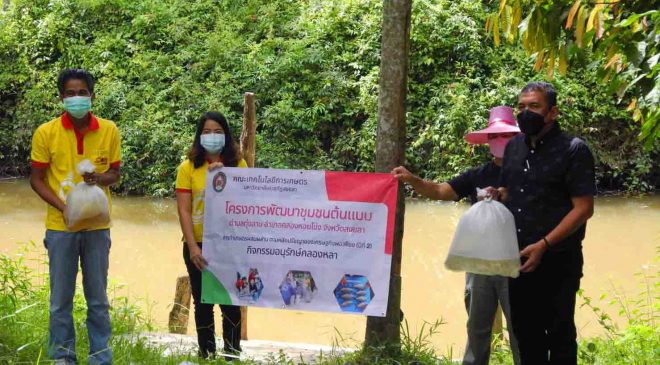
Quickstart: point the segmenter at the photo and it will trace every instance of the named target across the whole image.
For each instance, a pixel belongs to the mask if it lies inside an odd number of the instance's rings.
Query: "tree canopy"
[[[633,97],[627,103],[627,110],[632,112],[632,118],[641,124],[640,137],[648,149],[660,138],[660,66],[658,61],[660,56],[660,2],[656,0],[499,0],[499,8],[487,17],[486,28],[492,35],[496,46],[502,42],[502,37],[511,44],[519,37],[525,50],[535,58],[534,71],[546,68],[548,77],[552,78],[555,70],[565,76],[572,60],[584,60],[587,53],[593,61],[592,68],[598,67],[597,76],[621,102],[627,94]]]

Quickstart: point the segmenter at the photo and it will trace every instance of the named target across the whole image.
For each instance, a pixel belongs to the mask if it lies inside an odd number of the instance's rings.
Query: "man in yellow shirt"
[[[68,231],[65,219],[66,197],[71,188],[81,181],[99,186],[106,194],[110,208],[110,196],[108,186],[118,182],[120,175],[120,142],[118,129],[113,122],[94,116],[90,111],[94,93],[94,78],[89,72],[79,69],[68,69],[61,72],[58,78],[58,89],[65,111],[61,116],[39,126],[33,135],[31,157],[32,162],[31,187],[47,203],[46,232],[44,241],[49,257],[50,293],[50,310],[48,355],[59,364],[73,364],[77,362],[75,351],[75,332],[72,314],[75,286],[79,263],[82,270],[84,293],[88,307],[86,324],[90,345],[89,364],[112,364],[112,350],[107,346],[111,333],[108,298],[106,291],[110,244],[109,225],[100,226],[77,232]],[[80,176],[76,171],[76,165],[87,158],[95,165],[96,171]]]

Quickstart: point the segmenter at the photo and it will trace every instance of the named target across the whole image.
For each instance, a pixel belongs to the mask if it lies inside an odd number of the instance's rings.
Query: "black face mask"
[[[538,134],[541,131],[545,124],[544,121],[544,116],[529,110],[525,110],[517,114],[517,119],[518,125],[522,133],[529,136],[533,136]]]

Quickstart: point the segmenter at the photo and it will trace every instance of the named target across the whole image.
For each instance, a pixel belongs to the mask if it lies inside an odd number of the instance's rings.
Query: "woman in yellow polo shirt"
[[[184,240],[183,257],[189,274],[194,302],[195,318],[200,356],[204,358],[213,357],[216,351],[213,305],[201,303],[201,272],[208,265],[202,254],[202,241],[205,185],[207,171],[225,166],[234,167],[247,167],[246,162],[240,157],[225,117],[218,112],[206,112],[198,122],[193,144],[185,161],[178,166],[176,185],[176,193],[179,218]],[[223,318],[223,332],[224,352],[237,353],[241,351],[240,340],[241,314],[238,306],[220,305]]]

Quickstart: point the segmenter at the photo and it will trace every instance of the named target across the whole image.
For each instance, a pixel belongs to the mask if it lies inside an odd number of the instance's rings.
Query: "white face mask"
[[[509,137],[496,137],[498,138],[490,139],[488,142],[490,149],[492,155],[497,158],[502,158],[504,153],[505,148],[507,144],[511,138]]]
[[[200,143],[205,150],[210,153],[214,154],[222,151],[225,145],[225,135],[218,133],[211,133],[209,134],[202,134],[200,137]]]

